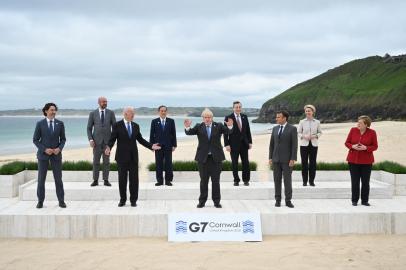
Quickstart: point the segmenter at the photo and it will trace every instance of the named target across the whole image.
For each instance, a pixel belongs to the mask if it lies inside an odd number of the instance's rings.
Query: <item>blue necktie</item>
[[[280,125],[279,133],[278,134],[279,139],[280,138],[283,131],[283,125]]]
[[[129,137],[131,138],[132,134],[132,132],[130,122],[127,122],[127,129]]]
[[[210,126],[206,126],[206,129],[209,140],[211,136],[211,127]]]
[[[161,123],[162,127],[162,130],[166,129],[165,128],[165,121],[164,119]]]

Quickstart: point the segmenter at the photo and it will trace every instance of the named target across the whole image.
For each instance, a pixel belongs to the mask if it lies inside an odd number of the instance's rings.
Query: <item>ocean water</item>
[[[8,117],[0,117],[0,155],[5,155],[36,152],[36,148],[33,144],[32,139],[37,120],[38,121],[44,118],[41,116],[16,116]],[[67,140],[65,149],[70,149],[84,147],[88,146],[87,131],[86,132],[88,117],[86,116],[77,116],[73,117],[63,116],[64,117],[56,117],[65,123],[65,129]],[[149,140],[150,125],[152,119],[157,117],[140,116],[136,116],[134,121],[140,125],[142,136],[147,140]],[[171,117],[174,118],[177,131],[177,137],[179,138],[186,137],[183,128],[184,117]],[[250,123],[252,133],[266,132],[272,126],[269,124],[264,124]],[[201,117],[191,117],[190,119],[193,121],[192,125],[201,122]],[[217,122],[221,122],[224,118],[216,117],[213,119]],[[122,119],[118,115],[117,120]]]

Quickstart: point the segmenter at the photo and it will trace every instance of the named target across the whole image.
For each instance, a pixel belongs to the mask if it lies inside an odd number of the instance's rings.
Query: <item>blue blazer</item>
[[[64,123],[58,119],[54,119],[54,131],[52,132],[49,130],[48,125],[46,118],[37,122],[33,137],[33,142],[38,149],[37,154],[37,158],[40,160],[48,160],[51,158],[58,159],[62,159],[62,152],[60,152],[57,156],[53,155],[50,156],[45,153],[46,148],[58,148],[62,151],[64,147],[66,140]]]
[[[150,135],[150,143],[152,144],[159,143],[164,150],[171,150],[173,146],[174,147],[177,147],[177,143],[175,123],[173,119],[167,117],[166,120],[164,129],[162,126],[160,118],[153,119],[151,122]]]

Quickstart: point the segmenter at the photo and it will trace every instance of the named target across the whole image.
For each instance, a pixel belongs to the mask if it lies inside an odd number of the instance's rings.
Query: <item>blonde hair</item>
[[[358,117],[358,121],[361,120],[362,120],[367,127],[370,127],[372,122],[371,118],[370,117],[366,115],[363,115]]]
[[[308,108],[312,110],[314,114],[316,111],[316,109],[314,105],[308,104],[304,106],[304,110],[306,110]]]
[[[208,116],[213,117],[213,114],[211,110],[207,108],[205,108],[202,113],[201,116],[203,117]]]

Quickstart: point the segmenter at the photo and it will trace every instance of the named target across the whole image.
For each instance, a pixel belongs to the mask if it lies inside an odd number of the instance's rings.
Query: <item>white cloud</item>
[[[312,77],[352,59],[386,53],[397,54],[404,53],[406,18],[403,13],[406,3],[402,1],[302,1],[206,1],[202,2],[176,1],[121,1],[119,5],[106,0],[90,1],[70,1],[68,6],[61,1],[44,1],[37,3],[16,0],[0,3],[0,79],[1,107],[7,109],[39,106],[50,99],[57,100],[62,108],[80,108],[93,107],[98,96],[105,95],[111,100],[110,107],[120,107],[129,103],[129,99],[134,100],[136,106],[153,106],[163,98],[170,105],[176,106],[185,105],[185,96],[189,106],[230,105],[230,100],[239,99],[247,106],[261,106],[263,102],[295,84]]]

